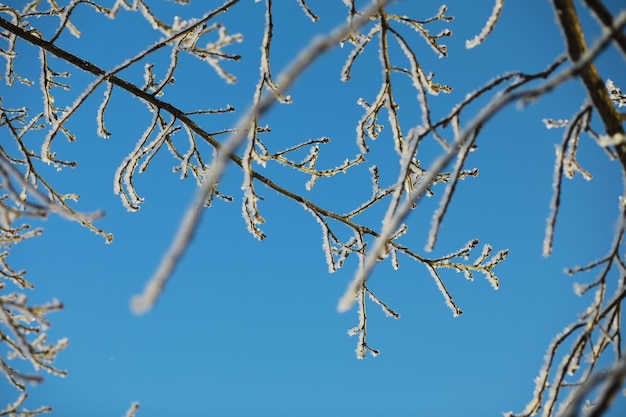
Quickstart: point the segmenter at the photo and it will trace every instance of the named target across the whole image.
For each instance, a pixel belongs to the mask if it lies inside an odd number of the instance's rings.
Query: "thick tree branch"
[[[610,136],[625,133],[622,123],[622,118],[612,102],[602,79],[594,63],[590,61],[585,65],[581,67],[578,73],[584,84],[590,99],[600,116],[605,126],[606,133]],[[554,4],[560,24],[564,32],[570,60],[575,64],[586,51],[587,47],[582,28],[574,5],[572,0],[554,0]],[[626,172],[626,144],[620,143],[615,148],[624,169]],[[619,40],[619,34],[624,34],[616,30],[612,37]]]

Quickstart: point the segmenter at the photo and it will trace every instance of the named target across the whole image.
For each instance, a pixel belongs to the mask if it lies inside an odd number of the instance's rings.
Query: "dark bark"
[[[622,123],[622,118],[610,98],[604,82],[594,63],[591,62],[581,68],[578,74],[583,82],[592,103],[603,121],[606,133],[610,136],[625,133]],[[584,35],[573,0],[553,0],[557,15],[565,37],[569,57],[572,62],[577,62],[587,50],[587,46]],[[614,147],[626,173],[626,144],[622,143]],[[618,38],[620,32],[616,31],[613,37]]]

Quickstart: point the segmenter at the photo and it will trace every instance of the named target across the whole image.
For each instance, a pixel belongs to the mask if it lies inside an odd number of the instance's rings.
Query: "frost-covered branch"
[[[368,341],[368,306],[376,303],[388,317],[400,318],[390,302],[378,298],[368,279],[376,264],[388,259],[396,270],[402,255],[424,266],[423,276],[430,275],[455,317],[463,313],[448,285],[448,271],[461,272],[467,281],[482,273],[495,290],[501,285],[494,269],[506,258],[508,250],[495,250],[487,243],[477,255],[479,241],[474,238],[446,255],[432,255],[444,217],[454,206],[454,195],[462,181],[479,175],[478,168],[465,168],[477,146],[482,126],[512,102],[524,105],[538,99],[574,77],[581,77],[587,88],[590,101],[570,121],[546,120],[546,126],[566,128],[555,166],[554,197],[546,234],[545,252],[549,254],[559,209],[563,176],[592,177],[578,162],[579,134],[588,133],[611,155],[617,155],[626,167],[623,115],[615,108],[626,103],[622,90],[608,79],[605,83],[595,70],[594,59],[611,42],[624,54],[626,13],[613,17],[599,1],[585,0],[605,29],[599,41],[588,50],[571,0],[554,0],[567,43],[570,66],[563,69],[567,56],[559,57],[537,73],[513,72],[498,76],[464,97],[444,116],[430,108],[440,94],[454,91],[447,83],[437,82],[415,45],[425,43],[440,59],[449,56],[446,41],[453,33],[447,28],[434,32],[432,27],[452,21],[445,5],[425,20],[388,12],[389,0],[374,0],[361,9],[354,0],[345,0],[348,20],[335,30],[313,40],[278,77],[271,71],[276,1],[266,0],[257,85],[251,90],[249,106],[236,123],[212,129],[206,120],[236,111],[229,103],[210,109],[186,109],[169,98],[176,78],[184,69],[183,55],[197,57],[228,84],[238,80],[222,63],[241,58],[230,49],[243,40],[242,34],[232,33],[216,19],[240,1],[227,1],[196,19],[185,21],[175,17],[171,24],[156,15],[145,0],[117,0],[110,9],[90,0],[71,0],[67,6],[33,0],[20,11],[0,4],[1,41],[0,58],[5,60],[5,83],[36,84],[16,73],[15,64],[22,47],[34,46],[39,57],[40,110],[0,108],[0,122],[13,146],[0,145],[0,242],[7,250],[0,253],[0,291],[7,281],[21,290],[32,288],[24,273],[7,262],[10,247],[41,232],[24,222],[54,212],[79,222],[110,241],[113,236],[94,226],[95,217],[79,213],[72,205],[79,196],[61,193],[37,170],[43,162],[61,170],[76,165],[55,154],[55,139],[60,132],[71,141],[77,140],[68,123],[94,94],[105,90],[95,118],[96,133],[105,139],[116,134],[108,123],[120,92],[139,99],[147,108],[143,133],[134,139],[114,175],[114,191],[128,210],[137,211],[143,201],[133,176],[146,171],[165,148],[171,155],[180,178],[194,177],[199,187],[164,258],[142,292],[130,304],[136,313],[148,312],[154,305],[190,243],[200,217],[216,196],[231,202],[234,198],[221,192],[220,179],[229,164],[242,171],[242,212],[249,231],[260,240],[264,238],[260,184],[303,206],[321,228],[323,253],[330,273],[358,258],[357,273],[339,304],[340,311],[358,303],[358,324],[348,334],[358,336],[356,352],[359,359],[381,353]],[[621,315],[626,267],[619,255],[624,227],[620,226],[619,236],[609,256],[571,272],[601,270],[596,280],[576,286],[578,294],[594,293],[589,308],[550,345],[528,413],[555,414],[559,404],[579,404],[588,386],[598,380],[616,381],[613,371],[593,377],[599,358],[612,346],[621,358]],[[261,120],[276,102],[290,104],[289,89],[323,54],[339,45],[350,45],[339,78],[348,83],[366,52],[376,48],[378,63],[363,70],[375,81],[374,90],[358,96],[363,115],[354,122],[357,152],[328,167],[325,160],[330,136],[312,138],[298,131],[290,133],[294,141],[279,150],[269,138],[272,129]],[[113,19],[123,10],[137,13],[164,37],[131,58],[110,67],[101,67],[62,48],[63,33],[81,36],[75,12],[80,5]],[[22,293],[0,296],[0,339],[16,356],[31,363],[34,368],[64,374],[54,367],[54,359],[67,342],[45,343],[46,314],[62,307],[59,302],[32,307]],[[345,213],[280,183],[267,165],[306,175],[305,190],[337,174],[358,171],[372,152],[370,141],[388,139],[399,163],[370,166],[372,193],[361,198]],[[423,208],[419,201],[425,196],[438,198],[424,254],[407,245],[410,213]],[[70,72],[56,72],[56,57],[86,72],[93,79],[65,108],[54,94],[61,89],[71,95]],[[505,1],[495,0],[494,9],[479,35],[465,44],[470,49],[492,36]],[[42,377],[16,371],[0,356],[0,370],[18,390]],[[398,109],[404,104],[401,92],[410,82],[415,94],[410,116]],[[48,129],[39,152],[33,152],[24,137]],[[59,25],[47,39],[35,23],[41,18],[52,18]],[[601,114],[607,136],[596,134],[590,125],[593,108]],[[611,267],[618,272],[620,283],[613,297],[609,295],[607,281]],[[0,415],[32,415],[19,410],[26,396],[22,395]],[[380,232],[370,224],[381,219],[369,216],[382,204],[387,205]],[[422,152],[422,145],[433,140],[442,154],[434,158]],[[313,23],[319,19],[305,0],[298,0],[303,12]],[[165,49],[170,55],[163,61],[148,62]],[[569,341],[573,346],[560,362],[558,357]],[[129,75],[131,67],[143,73],[143,79]],[[135,402],[126,415],[133,416],[139,407]],[[608,402],[601,392],[597,409]],[[590,366],[582,366],[584,355],[590,356]]]
[[[529,417],[542,411],[542,415],[546,417],[557,415],[573,415],[581,401],[588,396],[589,384],[595,385],[598,377],[593,372],[606,349],[613,346],[615,355],[615,363],[621,359],[621,308],[626,297],[626,266],[620,255],[623,250],[623,240],[625,228],[624,206],[622,202],[619,224],[613,244],[607,256],[584,267],[573,268],[567,271],[572,274],[593,270],[600,270],[595,281],[587,285],[575,284],[575,291],[581,296],[595,288],[590,305],[579,318],[554,338],[547,351],[544,364],[536,379],[533,397],[521,414],[514,415],[518,417]],[[617,269],[617,286],[611,298],[607,293],[611,269]],[[613,398],[604,398],[601,391],[594,402],[606,406]],[[580,368],[583,357],[588,361],[586,368]],[[560,408],[566,410],[563,414],[559,412],[559,402],[564,396]],[[566,379],[576,377],[573,383]],[[557,364],[558,358],[562,353],[561,361]],[[615,369],[620,367],[617,363]]]
[[[401,194],[397,193],[388,210],[383,223],[383,228],[366,259],[364,267],[358,270],[338,304],[338,311],[346,311],[352,306],[357,291],[367,279],[376,265],[390,238],[414,207],[414,203],[422,197],[428,187],[436,177],[458,153],[461,148],[481,127],[484,123],[496,115],[501,109],[514,102],[526,103],[534,100],[553,90],[566,81],[578,75],[579,71],[590,63],[607,45],[616,31],[620,30],[626,23],[626,12],[622,12],[615,20],[612,31],[606,32],[596,43],[593,48],[588,50],[568,68],[539,86],[520,91],[510,90],[494,97],[463,130],[457,136],[446,152],[437,159],[429,168],[420,183],[405,202],[397,207],[397,203]],[[425,135],[426,130],[422,127],[418,127],[411,132],[414,137],[409,139],[409,143],[413,143],[412,148],[407,151],[407,155],[413,155],[419,138]],[[406,171],[403,171],[397,183],[404,183]],[[553,65],[549,67],[554,71],[557,67]]]
[[[623,120],[613,104],[606,89],[605,84],[592,60],[580,66],[577,72],[586,88],[589,97],[594,107],[598,112],[604,124],[606,132],[609,136],[624,134]],[[582,59],[587,50],[586,41],[584,35],[573,0],[555,0],[554,5],[558,19],[565,36],[569,58],[574,63],[579,63]],[[607,20],[605,24],[605,37],[607,41],[613,39],[622,39],[624,35],[621,30],[625,23],[619,22],[620,16],[611,22]],[[616,144],[615,149],[624,168],[626,171],[626,144]],[[626,12],[622,12],[621,17],[622,22]],[[596,6],[596,13],[601,9]]]
[[[484,42],[489,35],[494,29],[497,22],[504,7],[504,0],[496,0],[494,6],[493,10],[491,15],[485,24],[481,32],[472,39],[466,41],[466,48],[469,49],[473,48],[479,45]]]
[[[175,238],[156,272],[148,282],[142,294],[134,297],[132,301],[132,309],[138,313],[143,313],[152,308],[179,260],[188,246],[202,211],[202,207],[213,189],[213,184],[219,180],[227,164],[229,158],[249,134],[256,119],[267,111],[275,102],[316,59],[328,50],[334,47],[343,39],[358,28],[368,22],[370,16],[374,15],[378,9],[391,0],[374,1],[363,14],[337,29],[327,36],[313,41],[287,68],[279,77],[275,94],[269,95],[252,107],[242,119],[237,123],[237,127],[232,135],[220,150],[210,168],[206,173],[203,184],[183,218]]]

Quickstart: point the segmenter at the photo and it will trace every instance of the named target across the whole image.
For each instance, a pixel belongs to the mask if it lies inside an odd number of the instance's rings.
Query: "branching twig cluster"
[[[460,272],[470,281],[480,272],[496,290],[500,285],[494,269],[509,253],[484,244],[482,252],[471,261],[472,251],[480,243],[475,238],[445,257],[422,254],[404,244],[410,225],[406,218],[421,207],[417,202],[424,196],[439,197],[424,252],[434,251],[440,229],[461,180],[478,176],[478,168],[466,168],[484,124],[509,104],[532,102],[575,76],[583,78],[590,99],[570,121],[545,120],[547,127],[566,127],[563,143],[557,150],[553,199],[544,248],[545,255],[551,252],[563,178],[578,173],[590,180],[591,176],[577,160],[580,133],[587,132],[626,166],[626,147],[621,115],[614,105],[623,106],[626,100],[618,86],[608,80],[605,86],[592,61],[611,41],[626,55],[622,29],[626,24],[626,14],[612,17],[599,1],[586,1],[606,30],[597,45],[587,50],[571,0],[554,0],[567,41],[570,66],[564,69],[565,55],[537,73],[512,72],[498,77],[468,95],[441,118],[432,114],[430,102],[439,94],[453,92],[452,87],[436,81],[416,53],[416,42],[424,42],[442,59],[449,54],[444,41],[453,35],[449,29],[435,30],[453,19],[444,5],[433,16],[421,19],[387,12],[390,0],[374,0],[365,8],[358,8],[354,0],[344,1],[348,9],[348,21],[327,35],[315,40],[277,77],[272,71],[271,53],[274,30],[273,0],[265,0],[265,24],[257,82],[249,109],[231,129],[211,129],[201,115],[217,116],[236,111],[228,103],[217,109],[184,109],[167,98],[177,76],[183,69],[179,56],[186,53],[205,62],[228,84],[238,80],[222,64],[241,58],[230,50],[243,40],[241,34],[231,34],[218,19],[240,1],[230,0],[199,18],[186,21],[175,18],[170,25],[156,15],[144,0],[117,0],[110,9],[89,0],[73,0],[65,7],[51,1],[47,10],[36,0],[19,10],[0,4],[0,39],[5,43],[0,53],[5,62],[5,84],[35,84],[16,72],[15,63],[24,47],[36,47],[40,58],[39,87],[43,97],[42,110],[33,114],[27,107],[11,108],[0,105],[0,126],[13,141],[11,147],[0,145],[0,173],[3,193],[0,197],[1,244],[6,248],[41,232],[29,228],[27,219],[55,213],[76,221],[111,241],[113,237],[92,224],[97,216],[79,213],[71,204],[79,196],[57,192],[39,168],[45,164],[61,169],[72,168],[77,162],[64,160],[54,152],[55,139],[60,132],[71,141],[81,140],[70,131],[68,122],[90,96],[104,88],[104,98],[96,114],[97,133],[104,138],[116,134],[105,125],[116,95],[124,92],[144,102],[151,120],[114,174],[114,190],[129,211],[138,211],[143,200],[134,183],[135,174],[147,171],[156,155],[166,148],[175,160],[174,170],[183,178],[193,176],[200,187],[171,246],[143,293],[133,298],[132,307],[139,314],[152,308],[186,249],[203,210],[217,197],[230,201],[235,199],[217,190],[226,163],[233,163],[243,171],[242,213],[250,233],[258,239],[265,238],[259,183],[306,208],[321,227],[324,254],[330,273],[342,268],[351,254],[358,259],[357,273],[338,306],[345,311],[357,302],[359,324],[348,332],[358,336],[357,358],[380,353],[367,342],[367,299],[380,306],[386,315],[397,319],[401,316],[375,294],[368,279],[375,265],[388,258],[397,270],[401,254],[422,264],[437,286],[455,316],[462,314],[440,273],[446,269]],[[338,76],[348,83],[354,71],[361,71],[358,58],[368,49],[378,49],[380,84],[374,97],[358,99],[364,113],[356,123],[356,153],[334,167],[324,168],[324,150],[331,137],[296,139],[291,146],[277,150],[265,139],[272,129],[262,124],[262,117],[275,102],[290,104],[289,88],[311,63],[338,44],[353,46]],[[579,288],[581,294],[595,289],[595,300],[581,318],[553,341],[526,416],[543,409],[546,416],[551,415],[567,388],[577,400],[575,387],[585,387],[598,359],[608,346],[615,346],[617,358],[621,358],[620,310],[624,296],[624,264],[619,252],[624,229],[622,225],[609,257],[574,272],[603,268],[597,281]],[[87,6],[112,19],[123,11],[138,12],[165,38],[107,71],[58,45],[63,30],[80,37],[79,26],[70,21],[77,7]],[[283,186],[263,172],[268,163],[307,175],[306,189],[310,191],[319,180],[343,173],[367,162],[372,141],[385,136],[391,140],[400,166],[391,184],[381,184],[381,166],[370,166],[372,194],[345,214]],[[31,307],[22,293],[0,296],[0,322],[9,332],[0,334],[16,356],[30,361],[36,369],[63,373],[52,366],[57,353],[67,342],[45,345],[46,313],[62,308],[60,303]],[[57,103],[57,88],[71,93],[70,74],[53,70],[58,59],[93,75],[93,80],[67,107]],[[10,268],[5,251],[0,254],[0,292],[8,280],[21,289],[32,288],[22,272]],[[415,90],[418,110],[410,118],[400,112],[399,84],[408,79]],[[465,43],[469,49],[480,44],[494,31],[505,2],[496,0],[492,13],[478,35]],[[40,378],[15,371],[0,357],[1,370],[19,390]],[[579,335],[572,351],[555,371],[553,365],[558,348],[577,331]],[[58,18],[59,28],[47,40],[31,18]],[[612,265],[619,270],[620,284],[613,298],[606,297],[608,272]],[[382,204],[387,206],[381,231],[369,226],[371,209]],[[418,151],[426,141],[434,141],[444,154],[430,161]],[[586,350],[593,358],[576,382],[565,381],[566,373],[576,374]],[[24,136],[43,130],[47,132],[38,151],[33,151]],[[600,113],[608,138],[595,132],[589,124],[594,110]],[[141,66],[144,79],[123,79],[122,70]],[[465,117],[481,98],[491,99],[474,118]],[[320,19],[304,0],[299,0],[302,10],[313,21]],[[154,53],[166,49],[171,54],[162,69]],[[18,414],[24,395],[0,414]],[[133,404],[127,415],[134,415],[139,405]],[[347,229],[349,238],[341,238]]]
[[[532,416],[542,411],[543,416],[555,416],[558,410],[569,409],[565,415],[577,415],[579,407],[589,393],[586,387],[607,348],[612,347],[616,363],[624,360],[622,353],[621,316],[622,303],[626,295],[626,265],[620,253],[623,249],[623,240],[625,228],[624,206],[622,203],[620,220],[615,241],[606,257],[582,267],[577,267],[566,270],[568,274],[577,274],[599,270],[597,278],[593,282],[585,284],[575,283],[575,292],[581,296],[593,292],[591,303],[575,322],[571,324],[555,337],[548,349],[545,358],[545,362],[536,379],[533,399],[519,416]],[[592,406],[597,409],[606,409],[614,399],[614,391],[612,396],[598,395]],[[618,283],[611,296],[609,292],[615,278]],[[622,369],[620,378],[623,384],[626,374]],[[559,363],[557,363],[561,351],[565,351]],[[611,277],[610,270],[615,270],[615,277]]]
[[[582,267],[577,267],[566,270],[568,274],[580,274],[586,272],[599,271],[596,279],[590,283],[574,285],[574,291],[580,296],[593,292],[593,297],[589,306],[575,321],[554,338],[547,351],[544,364],[536,378],[533,398],[519,416],[531,416],[541,412],[543,416],[599,416],[608,410],[626,379],[626,373],[622,351],[621,311],[626,292],[626,265],[623,258],[623,238],[625,230],[624,193],[620,205],[620,217],[614,241],[606,257]],[[546,256],[552,252],[556,221],[561,204],[563,177],[572,178],[577,172],[590,181],[593,175],[582,167],[577,159],[580,134],[584,132],[588,134],[604,147],[610,159],[619,159],[626,170],[623,120],[616,108],[622,106],[623,95],[618,87],[610,80],[606,80],[606,89],[592,60],[585,59],[589,54],[573,2],[566,0],[556,0],[554,4],[564,32],[570,60],[587,89],[589,100],[569,121],[544,119],[547,128],[566,128],[562,144],[557,147],[551,213],[548,219],[543,251]],[[595,50],[612,38],[620,48],[623,42],[622,28],[626,22],[626,12],[614,19],[599,1],[585,1],[607,30],[604,39],[596,45]],[[603,136],[594,131],[590,124],[592,113],[594,109],[600,114],[607,136]],[[601,358],[608,359],[606,351],[608,347],[613,347],[614,365],[610,370],[598,371]],[[604,386],[589,400],[593,390],[604,380]]]
[[[21,156],[10,155],[4,147],[0,145],[0,174],[2,178],[2,184],[0,188],[0,348],[6,357],[0,356],[0,371],[14,387],[20,391],[25,391],[28,384],[35,384],[41,382],[43,378],[38,371],[43,370],[58,375],[65,375],[65,371],[57,369],[54,364],[58,353],[67,346],[67,339],[62,339],[52,343],[48,343],[46,330],[51,326],[46,317],[49,313],[62,309],[62,304],[57,301],[41,305],[34,305],[28,301],[24,291],[33,289],[34,285],[26,279],[26,271],[14,269],[8,261],[9,251],[17,244],[27,239],[37,236],[43,231],[39,228],[33,229],[28,222],[33,219],[45,217],[48,212],[57,212],[80,222],[85,226],[94,228],[89,218],[74,211],[66,202],[71,196],[62,196],[52,189],[35,168],[33,162],[34,154],[27,150],[22,139],[24,134],[34,127],[34,123],[25,123],[26,127],[21,127],[21,119],[26,115],[24,110],[15,111],[0,109],[0,121],[13,133],[13,137],[19,145],[18,149],[23,152]],[[0,411],[0,415],[24,416],[38,414],[49,411],[49,407],[43,407],[27,412],[20,408],[28,395],[23,392],[17,401]],[[25,361],[36,371],[32,373],[21,371],[22,364],[16,367],[11,364],[10,359],[20,359]],[[16,169],[14,165],[26,167],[26,175]],[[36,185],[48,191],[48,195],[43,194]],[[17,292],[13,292],[11,287],[16,287]]]

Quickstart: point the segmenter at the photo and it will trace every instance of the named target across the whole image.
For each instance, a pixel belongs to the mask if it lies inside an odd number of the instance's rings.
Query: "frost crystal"
[[[616,86],[612,80],[608,79],[606,83],[606,87],[609,93],[609,96],[612,101],[620,107],[626,106],[626,95]]]
[[[567,126],[567,124],[570,122],[566,119],[560,119],[556,120],[550,119],[542,119],[542,120],[545,125],[547,129],[551,129],[556,128]]]

